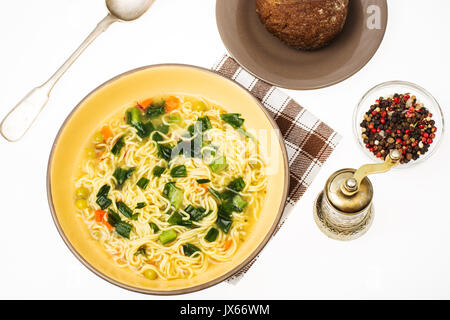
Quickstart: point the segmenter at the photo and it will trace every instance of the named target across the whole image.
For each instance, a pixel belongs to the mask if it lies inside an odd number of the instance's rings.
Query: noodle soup
[[[137,103],[106,123],[101,125],[88,144],[85,156],[80,164],[80,175],[76,182],[74,200],[80,217],[88,227],[93,238],[102,243],[105,249],[119,265],[130,268],[151,280],[189,279],[218,263],[230,261],[246,238],[264,203],[267,187],[266,164],[262,158],[259,143],[245,128],[245,120],[238,113],[228,113],[222,108],[200,98],[181,95],[167,95],[148,99]]]

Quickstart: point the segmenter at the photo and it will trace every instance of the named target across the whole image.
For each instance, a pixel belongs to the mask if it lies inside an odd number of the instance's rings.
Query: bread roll
[[[261,21],[270,32],[287,44],[298,49],[309,50],[314,50],[325,46],[331,42],[342,30],[346,20],[348,9],[348,0],[255,0],[257,11]]]

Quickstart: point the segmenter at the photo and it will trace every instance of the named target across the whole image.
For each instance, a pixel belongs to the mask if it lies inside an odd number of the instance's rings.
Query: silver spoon
[[[109,11],[108,15],[102,20],[86,39],[75,51],[63,65],[55,72],[53,76],[40,86],[33,89],[9,112],[0,124],[0,132],[5,139],[12,142],[18,141],[29,129],[49,100],[50,93],[56,83],[81,54],[91,43],[113,23],[117,21],[129,21],[137,19],[146,12],[155,0],[106,0],[106,5]]]

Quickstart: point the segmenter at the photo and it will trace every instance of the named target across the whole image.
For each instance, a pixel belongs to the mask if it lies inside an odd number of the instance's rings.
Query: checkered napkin
[[[220,74],[237,82],[251,92],[255,97],[261,101],[278,125],[283,136],[287,151],[290,170],[290,185],[286,205],[281,219],[274,233],[274,236],[281,227],[296,203],[303,195],[324,163],[333,151],[341,139],[340,135],[305,109],[279,89],[253,76],[247,72],[230,56],[224,55],[212,69]],[[227,281],[237,283],[256,261],[259,255]]]

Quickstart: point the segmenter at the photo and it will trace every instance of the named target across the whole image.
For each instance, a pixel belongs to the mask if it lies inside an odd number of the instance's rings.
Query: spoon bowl
[[[123,21],[130,21],[134,20],[138,18],[145,13],[154,2],[154,0],[106,0],[106,5],[110,13],[117,18]]]

